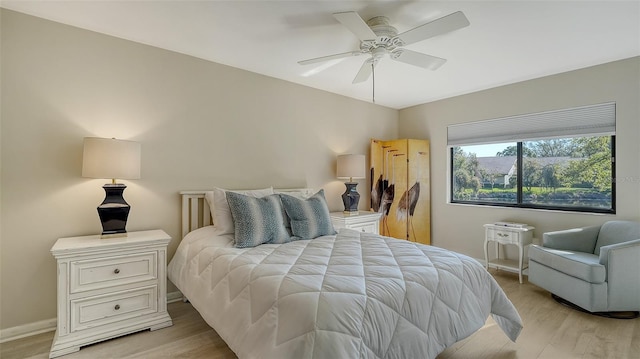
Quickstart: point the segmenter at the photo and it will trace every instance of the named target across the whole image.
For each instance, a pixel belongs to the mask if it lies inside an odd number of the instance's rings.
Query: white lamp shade
[[[105,138],[87,137],[84,141],[83,159],[82,176],[91,178],[116,179],[140,179],[141,146],[138,142]]]
[[[343,179],[362,178],[366,178],[365,159],[365,155],[349,154],[345,155],[339,155],[337,158],[337,177]]]

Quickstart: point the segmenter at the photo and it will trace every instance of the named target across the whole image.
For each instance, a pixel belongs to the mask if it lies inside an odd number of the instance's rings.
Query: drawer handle
[[[365,229],[363,228],[360,230],[363,232],[365,232]]]
[[[115,305],[114,309],[117,310],[121,309],[120,308],[120,305],[118,304],[116,305]]]
[[[509,234],[499,233],[496,234],[500,237],[509,237]]]
[[[115,274],[119,274],[120,273],[120,269],[116,268],[114,271]]]

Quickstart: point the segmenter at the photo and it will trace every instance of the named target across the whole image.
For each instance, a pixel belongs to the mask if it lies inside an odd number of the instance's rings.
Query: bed
[[[168,276],[205,320],[240,358],[434,358],[446,348],[480,329],[490,314],[507,336],[515,342],[522,328],[522,322],[515,308],[492,277],[480,263],[470,257],[436,247],[345,229],[336,234],[324,235],[308,240],[297,240],[281,244],[268,243],[246,248],[235,248],[233,234],[221,234],[212,223],[210,210],[204,192],[182,192],[182,222],[183,238],[168,268]]]

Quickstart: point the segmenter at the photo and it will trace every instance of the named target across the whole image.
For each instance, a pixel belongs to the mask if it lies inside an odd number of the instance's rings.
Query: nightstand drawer
[[[490,240],[499,242],[504,243],[519,243],[519,234],[516,232],[509,231],[497,229],[489,228],[487,231],[487,239]]]
[[[70,292],[75,293],[92,290],[157,279],[157,251],[124,256],[75,261],[70,263]]]
[[[71,316],[70,331],[73,332],[100,326],[110,323],[154,313],[158,311],[157,304],[157,286],[150,286],[150,287],[129,291],[118,292],[106,295],[86,298],[71,301]]]
[[[377,233],[378,225],[375,223],[368,223],[366,224],[348,225],[347,228],[358,231],[366,233]]]

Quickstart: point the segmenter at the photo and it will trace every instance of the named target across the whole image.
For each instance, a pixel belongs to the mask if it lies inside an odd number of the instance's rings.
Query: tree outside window
[[[613,147],[615,136],[595,136],[528,141],[501,144],[503,148],[492,155],[484,153],[478,154],[484,146],[460,146],[452,148],[452,185],[451,202],[466,203],[515,206],[519,207],[584,211],[603,213],[614,213],[614,182]],[[495,143],[486,147],[496,148]],[[518,163],[522,164],[522,169],[518,169]]]

